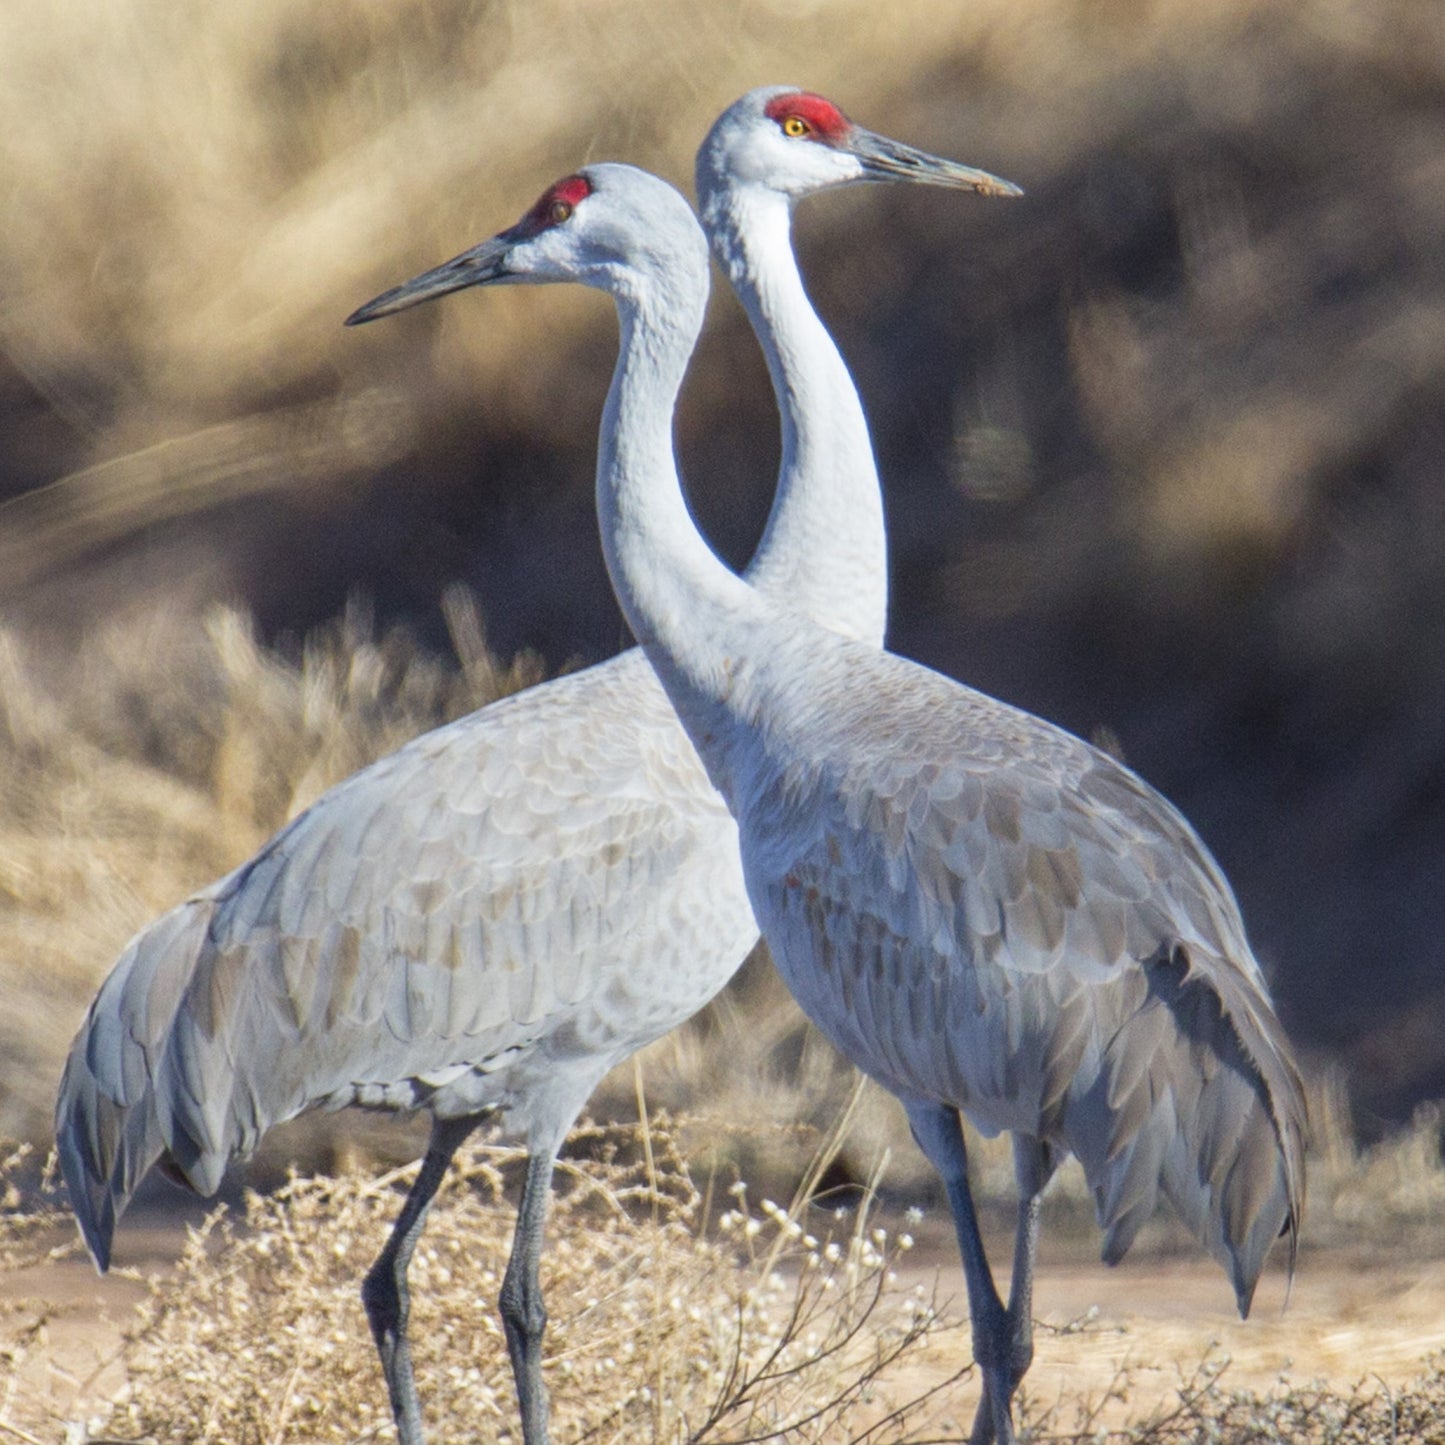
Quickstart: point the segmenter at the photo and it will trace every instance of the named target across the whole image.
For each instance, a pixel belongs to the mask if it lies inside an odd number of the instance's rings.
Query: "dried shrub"
[[[635,1127],[588,1125],[574,1134],[571,1147],[588,1158],[561,1166],[543,1266],[548,1303],[547,1368],[557,1441],[854,1441],[918,1439],[937,1380],[900,1395],[894,1379],[924,1343],[947,1327],[926,1293],[897,1284],[892,1262],[910,1243],[868,1226],[866,1211],[840,1221],[838,1238],[807,1232],[791,1212],[766,1202],[751,1208],[742,1185],[716,1231],[706,1229],[700,1194],[677,1150],[675,1129],[663,1118],[641,1142]],[[295,1177],[272,1195],[249,1194],[239,1217],[217,1210],[190,1237],[177,1267],[155,1281],[125,1347],[127,1385],[103,1427],[108,1436],[164,1442],[352,1442],[390,1433],[389,1406],[359,1298],[359,1282],[391,1227],[412,1167],[381,1176]],[[450,1420],[498,1440],[518,1439],[515,1397],[496,1305],[515,1218],[504,1192],[524,1161],[518,1149],[479,1145],[462,1152],[439,1195],[412,1269],[412,1329],[420,1387],[432,1426],[446,1436]]]
[[[70,1214],[63,1203],[55,1154],[42,1162],[34,1146],[26,1143],[13,1144],[0,1139],[0,1274],[7,1274],[73,1252],[75,1243],[55,1244],[56,1231],[63,1230],[68,1240],[74,1235]]]
[[[897,1269],[913,1239],[884,1231],[867,1208],[840,1214],[807,1203],[845,1132],[840,1127],[817,1153],[790,1208],[757,1198],[745,1184],[696,1186],[680,1150],[687,1122],[662,1118],[649,1130],[589,1124],[575,1132],[560,1171],[543,1270],[551,1313],[546,1360],[557,1441],[752,1442],[937,1442],[962,1440],[976,1400],[967,1329],[916,1265]],[[17,1274],[79,1251],[53,1177],[24,1146],[0,1157],[0,1437],[32,1442],[353,1441],[391,1438],[389,1407],[359,1300],[359,1282],[390,1228],[414,1165],[378,1176],[295,1177],[272,1195],[248,1194],[241,1212],[213,1211],[170,1271],[145,1280],[141,1310],[89,1373],[78,1378],[50,1359],[50,1331],[66,1308],[10,1289]],[[1096,1310],[1062,1325],[1038,1324],[1041,1355],[1054,1335],[1126,1335],[1127,1361],[1101,1390],[1073,1381],[1051,1402],[1031,1377],[1017,1399],[1020,1439],[1034,1445],[1226,1445],[1437,1441],[1445,1407],[1445,1362],[1422,1356],[1414,1379],[1314,1378],[1305,1370],[1238,1383],[1229,1354],[1214,1343],[1192,1358],[1144,1319],[1104,1326]],[[439,1196],[413,1268],[413,1336],[427,1420],[444,1437],[460,1422],[489,1439],[517,1440],[515,1399],[495,1304],[514,1225],[506,1192],[522,1171],[519,1150],[479,1144],[463,1152]],[[1180,1358],[1173,1390],[1160,1391],[1159,1369]],[[943,1266],[948,1293],[960,1294],[952,1257]]]

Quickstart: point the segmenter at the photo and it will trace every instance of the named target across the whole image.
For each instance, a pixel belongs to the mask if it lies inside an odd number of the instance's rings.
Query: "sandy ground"
[[[1236,1319],[1229,1288],[1218,1269],[1202,1257],[1131,1257],[1115,1270],[1084,1259],[1050,1259],[1041,1264],[1035,1293],[1036,1359],[1026,1386],[1041,1407],[1063,1400],[1071,1407],[1059,1423],[1072,1423],[1072,1402],[1103,1396],[1122,1366],[1131,1370],[1128,1415],[1136,1417],[1169,1399],[1205,1356],[1228,1359],[1227,1380],[1236,1387],[1268,1388],[1285,1371],[1298,1382],[1324,1378],[1344,1389],[1362,1381],[1397,1392],[1421,1372],[1430,1352],[1445,1350],[1445,1249],[1426,1259],[1334,1250],[1305,1253],[1286,1308],[1283,1274],[1273,1271],[1262,1281],[1250,1321]],[[52,1408],[71,1415],[77,1396],[96,1397],[120,1382],[117,1358],[122,1325],[146,1291],[140,1281],[121,1272],[100,1280],[85,1261],[73,1258],[0,1275],[0,1444],[57,1440],[13,1428],[4,1403],[15,1391],[46,1396]],[[967,1330],[955,1330],[929,1345],[902,1383],[912,1387],[952,1375],[968,1352]],[[164,1268],[179,1243],[175,1231],[124,1231],[119,1265],[140,1272]],[[906,1282],[937,1286],[937,1298],[963,1313],[962,1276],[956,1265],[930,1247],[926,1259],[913,1258]],[[959,1385],[950,1408],[963,1428],[972,1413],[976,1387],[970,1379]]]
[[[1228,1362],[1222,1380],[1233,1387],[1265,1391],[1285,1372],[1297,1383],[1324,1379],[1343,1391],[1361,1382],[1398,1392],[1424,1371],[1426,1356],[1445,1349],[1445,1254],[1425,1260],[1370,1257],[1358,1252],[1305,1253],[1286,1305],[1284,1276],[1275,1271],[1262,1280],[1249,1320],[1238,1319],[1229,1286],[1216,1266],[1204,1258],[1130,1258],[1113,1270],[1094,1262],[1051,1262],[1040,1267],[1035,1287],[1035,1361],[1025,1386],[1041,1407],[1063,1402],[1067,1407],[1059,1423],[1072,1424],[1074,1403],[1102,1398],[1123,1368],[1130,1373],[1127,1411],[1109,1410],[1102,1419],[1117,1423],[1173,1402],[1179,1387],[1205,1359]],[[955,1291],[954,1304],[964,1310],[961,1275],[945,1267],[940,1276],[940,1299]],[[926,1362],[942,1373],[950,1361],[931,1348]],[[966,1387],[969,1410],[977,1396],[971,1383]]]

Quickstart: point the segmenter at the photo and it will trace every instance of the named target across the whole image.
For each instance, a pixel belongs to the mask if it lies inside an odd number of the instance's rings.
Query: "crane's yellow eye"
[[[808,134],[810,130],[808,122],[800,116],[794,114],[786,117],[781,125],[785,135],[793,138],[799,138]]]
[[[551,203],[548,213],[550,221],[554,224],[562,224],[569,220],[573,213],[573,206],[565,200],[557,199]]]

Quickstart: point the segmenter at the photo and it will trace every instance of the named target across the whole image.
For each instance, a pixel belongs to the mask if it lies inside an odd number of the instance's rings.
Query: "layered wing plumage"
[[[1215,861],[1182,815],[1129,769],[1058,728],[906,661],[838,642],[834,687],[783,702],[766,763],[741,790],[746,872],[755,907],[784,976],[806,1010],[850,1058],[902,1097],[958,1104],[986,1132],[1013,1131],[1067,1148],[1079,1157],[1094,1193],[1109,1260],[1120,1258],[1162,1192],[1230,1273],[1245,1311],[1268,1246],[1282,1230],[1294,1237],[1303,1197],[1304,1096],[1231,891]]]
[[[152,1162],[210,1194],[229,1160],[250,1153],[268,1127],[314,1106],[429,1107],[440,1115],[509,1110],[513,1129],[564,1127],[611,1064],[685,1019],[724,984],[757,937],[737,861],[736,832],[640,651],[506,699],[422,737],[334,788],[274,837],[255,858],[150,925],[129,944],[95,1000],[68,1059],[56,1114],[62,1163],[89,1246],[103,1265],[116,1218]]]

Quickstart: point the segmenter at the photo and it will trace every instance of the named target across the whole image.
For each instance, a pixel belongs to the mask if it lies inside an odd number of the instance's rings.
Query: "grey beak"
[[[984,171],[941,158],[856,126],[842,146],[862,162],[868,179],[880,181],[903,181],[952,188],[972,190],[983,195],[1018,196],[1023,194],[1020,187]]]
[[[345,326],[361,324],[468,287],[500,281],[510,275],[506,262],[514,242],[510,233],[504,233],[476,246],[456,257],[382,294],[359,308],[346,318]]]

